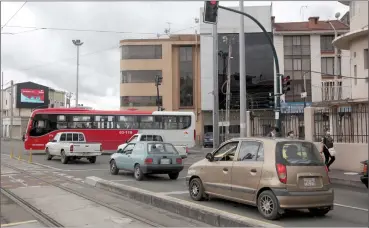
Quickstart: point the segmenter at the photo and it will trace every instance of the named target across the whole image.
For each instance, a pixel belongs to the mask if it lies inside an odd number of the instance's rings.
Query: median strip
[[[87,177],[84,182],[95,187],[115,193],[141,202],[187,217],[193,219],[206,223],[212,226],[223,227],[281,227],[274,224],[246,217],[205,206],[179,199],[169,196],[121,184],[109,181],[93,176]]]

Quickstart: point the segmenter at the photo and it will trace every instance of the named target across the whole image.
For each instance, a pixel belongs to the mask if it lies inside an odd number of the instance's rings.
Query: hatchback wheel
[[[135,179],[139,181],[143,180],[144,175],[141,169],[139,164],[135,165],[134,171],[134,175]]]
[[[119,169],[117,168],[115,160],[112,160],[110,163],[110,173],[113,175],[117,175],[119,171]]]
[[[191,180],[189,186],[189,192],[192,199],[196,201],[201,201],[207,198],[207,196],[204,192],[204,188],[202,182],[199,178],[195,178]]]
[[[330,208],[310,208],[308,209],[311,214],[315,216],[321,217],[326,215],[330,210]]]
[[[261,193],[258,198],[258,204],[257,204],[259,212],[267,219],[272,220],[278,219],[280,216],[279,209],[279,203],[272,191],[271,191],[268,190]]]
[[[170,179],[174,180],[178,179],[179,173],[169,173],[168,175]]]

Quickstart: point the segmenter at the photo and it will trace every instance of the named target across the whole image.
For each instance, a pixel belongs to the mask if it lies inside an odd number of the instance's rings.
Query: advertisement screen
[[[45,97],[44,90],[36,89],[21,89],[21,103],[38,103],[43,104],[45,100]]]

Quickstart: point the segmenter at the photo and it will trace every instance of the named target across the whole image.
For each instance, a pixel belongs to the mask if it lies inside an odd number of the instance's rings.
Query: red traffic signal
[[[217,23],[217,19],[218,9],[219,1],[205,1],[204,10],[204,15],[203,13],[204,18],[203,19],[204,23],[215,24]]]
[[[210,1],[211,6],[212,5],[216,5],[218,1]]]
[[[283,76],[282,74],[282,90],[284,95],[286,92],[291,90],[290,85],[290,80],[291,80],[290,76]]]

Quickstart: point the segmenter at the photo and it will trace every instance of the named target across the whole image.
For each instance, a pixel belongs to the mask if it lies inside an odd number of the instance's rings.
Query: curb
[[[330,177],[331,183],[334,184],[341,185],[345,186],[358,188],[367,189],[364,184],[360,181],[355,181],[342,179],[338,178]]]
[[[109,191],[156,207],[162,209],[193,219],[206,223],[212,226],[221,227],[273,227],[277,228],[282,227],[273,224],[231,213],[224,211],[190,202],[150,191],[128,186],[105,180],[97,177],[92,176],[90,177],[86,177],[85,182],[86,183],[97,188]]]

